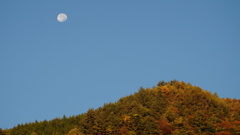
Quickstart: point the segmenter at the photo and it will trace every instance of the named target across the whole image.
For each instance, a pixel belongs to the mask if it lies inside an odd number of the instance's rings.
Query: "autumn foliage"
[[[165,82],[163,81],[159,82],[157,86],[152,88],[140,88],[139,91],[133,94],[122,98],[115,103],[109,103],[97,109],[90,109],[86,113],[70,117],[57,118],[50,121],[46,121],[23,124],[7,130],[0,130],[0,134],[13,135],[29,135],[33,134],[42,135],[84,135],[82,134],[91,135],[137,135],[187,135],[240,135],[240,99],[219,98],[215,92],[214,94],[200,88],[187,83],[174,80],[175,81]]]

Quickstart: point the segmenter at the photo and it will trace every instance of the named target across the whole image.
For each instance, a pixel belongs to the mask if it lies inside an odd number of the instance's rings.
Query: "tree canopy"
[[[116,134],[123,135],[157,135],[155,134],[164,135],[180,135],[184,134],[193,135],[197,134],[206,135],[235,135],[240,134],[240,99],[223,98],[219,98],[216,93],[213,94],[196,86],[187,83],[174,80],[173,81],[167,82],[162,81],[158,83],[156,87],[150,88],[140,88],[139,91],[133,94],[122,98],[118,101],[114,103],[107,103],[103,106],[97,109],[89,109],[86,113],[70,117],[63,116],[63,118],[57,118],[53,120],[22,124],[7,130],[0,130],[0,135],[66,135],[87,135],[91,134],[106,135]]]

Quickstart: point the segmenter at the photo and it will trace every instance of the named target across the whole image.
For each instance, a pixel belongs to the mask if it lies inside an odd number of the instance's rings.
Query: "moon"
[[[67,19],[67,15],[65,13],[61,13],[57,16],[57,20],[60,22],[65,22]]]

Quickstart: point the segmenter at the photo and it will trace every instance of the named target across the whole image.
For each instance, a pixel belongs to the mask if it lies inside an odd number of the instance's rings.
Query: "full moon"
[[[60,22],[65,22],[67,19],[67,15],[63,13],[61,13],[57,16],[57,20]]]

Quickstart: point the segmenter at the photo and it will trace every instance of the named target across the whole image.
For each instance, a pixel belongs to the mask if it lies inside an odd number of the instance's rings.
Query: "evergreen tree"
[[[106,135],[104,134],[141,135],[157,134],[168,135],[172,134],[175,135],[187,134],[186,135],[198,134],[205,135],[209,134],[222,135],[236,135],[240,134],[240,99],[220,98],[215,94],[213,94],[200,88],[184,82],[174,81],[166,82],[162,81],[158,83],[157,87],[149,88],[140,88],[138,92],[120,99],[115,103],[109,103],[97,109],[89,109],[87,113],[82,114],[70,117],[63,116],[62,118],[57,118],[50,121],[45,120],[41,122],[36,121],[33,123],[20,124],[12,129],[6,130],[0,129],[0,135],[80,135],[87,134]]]

